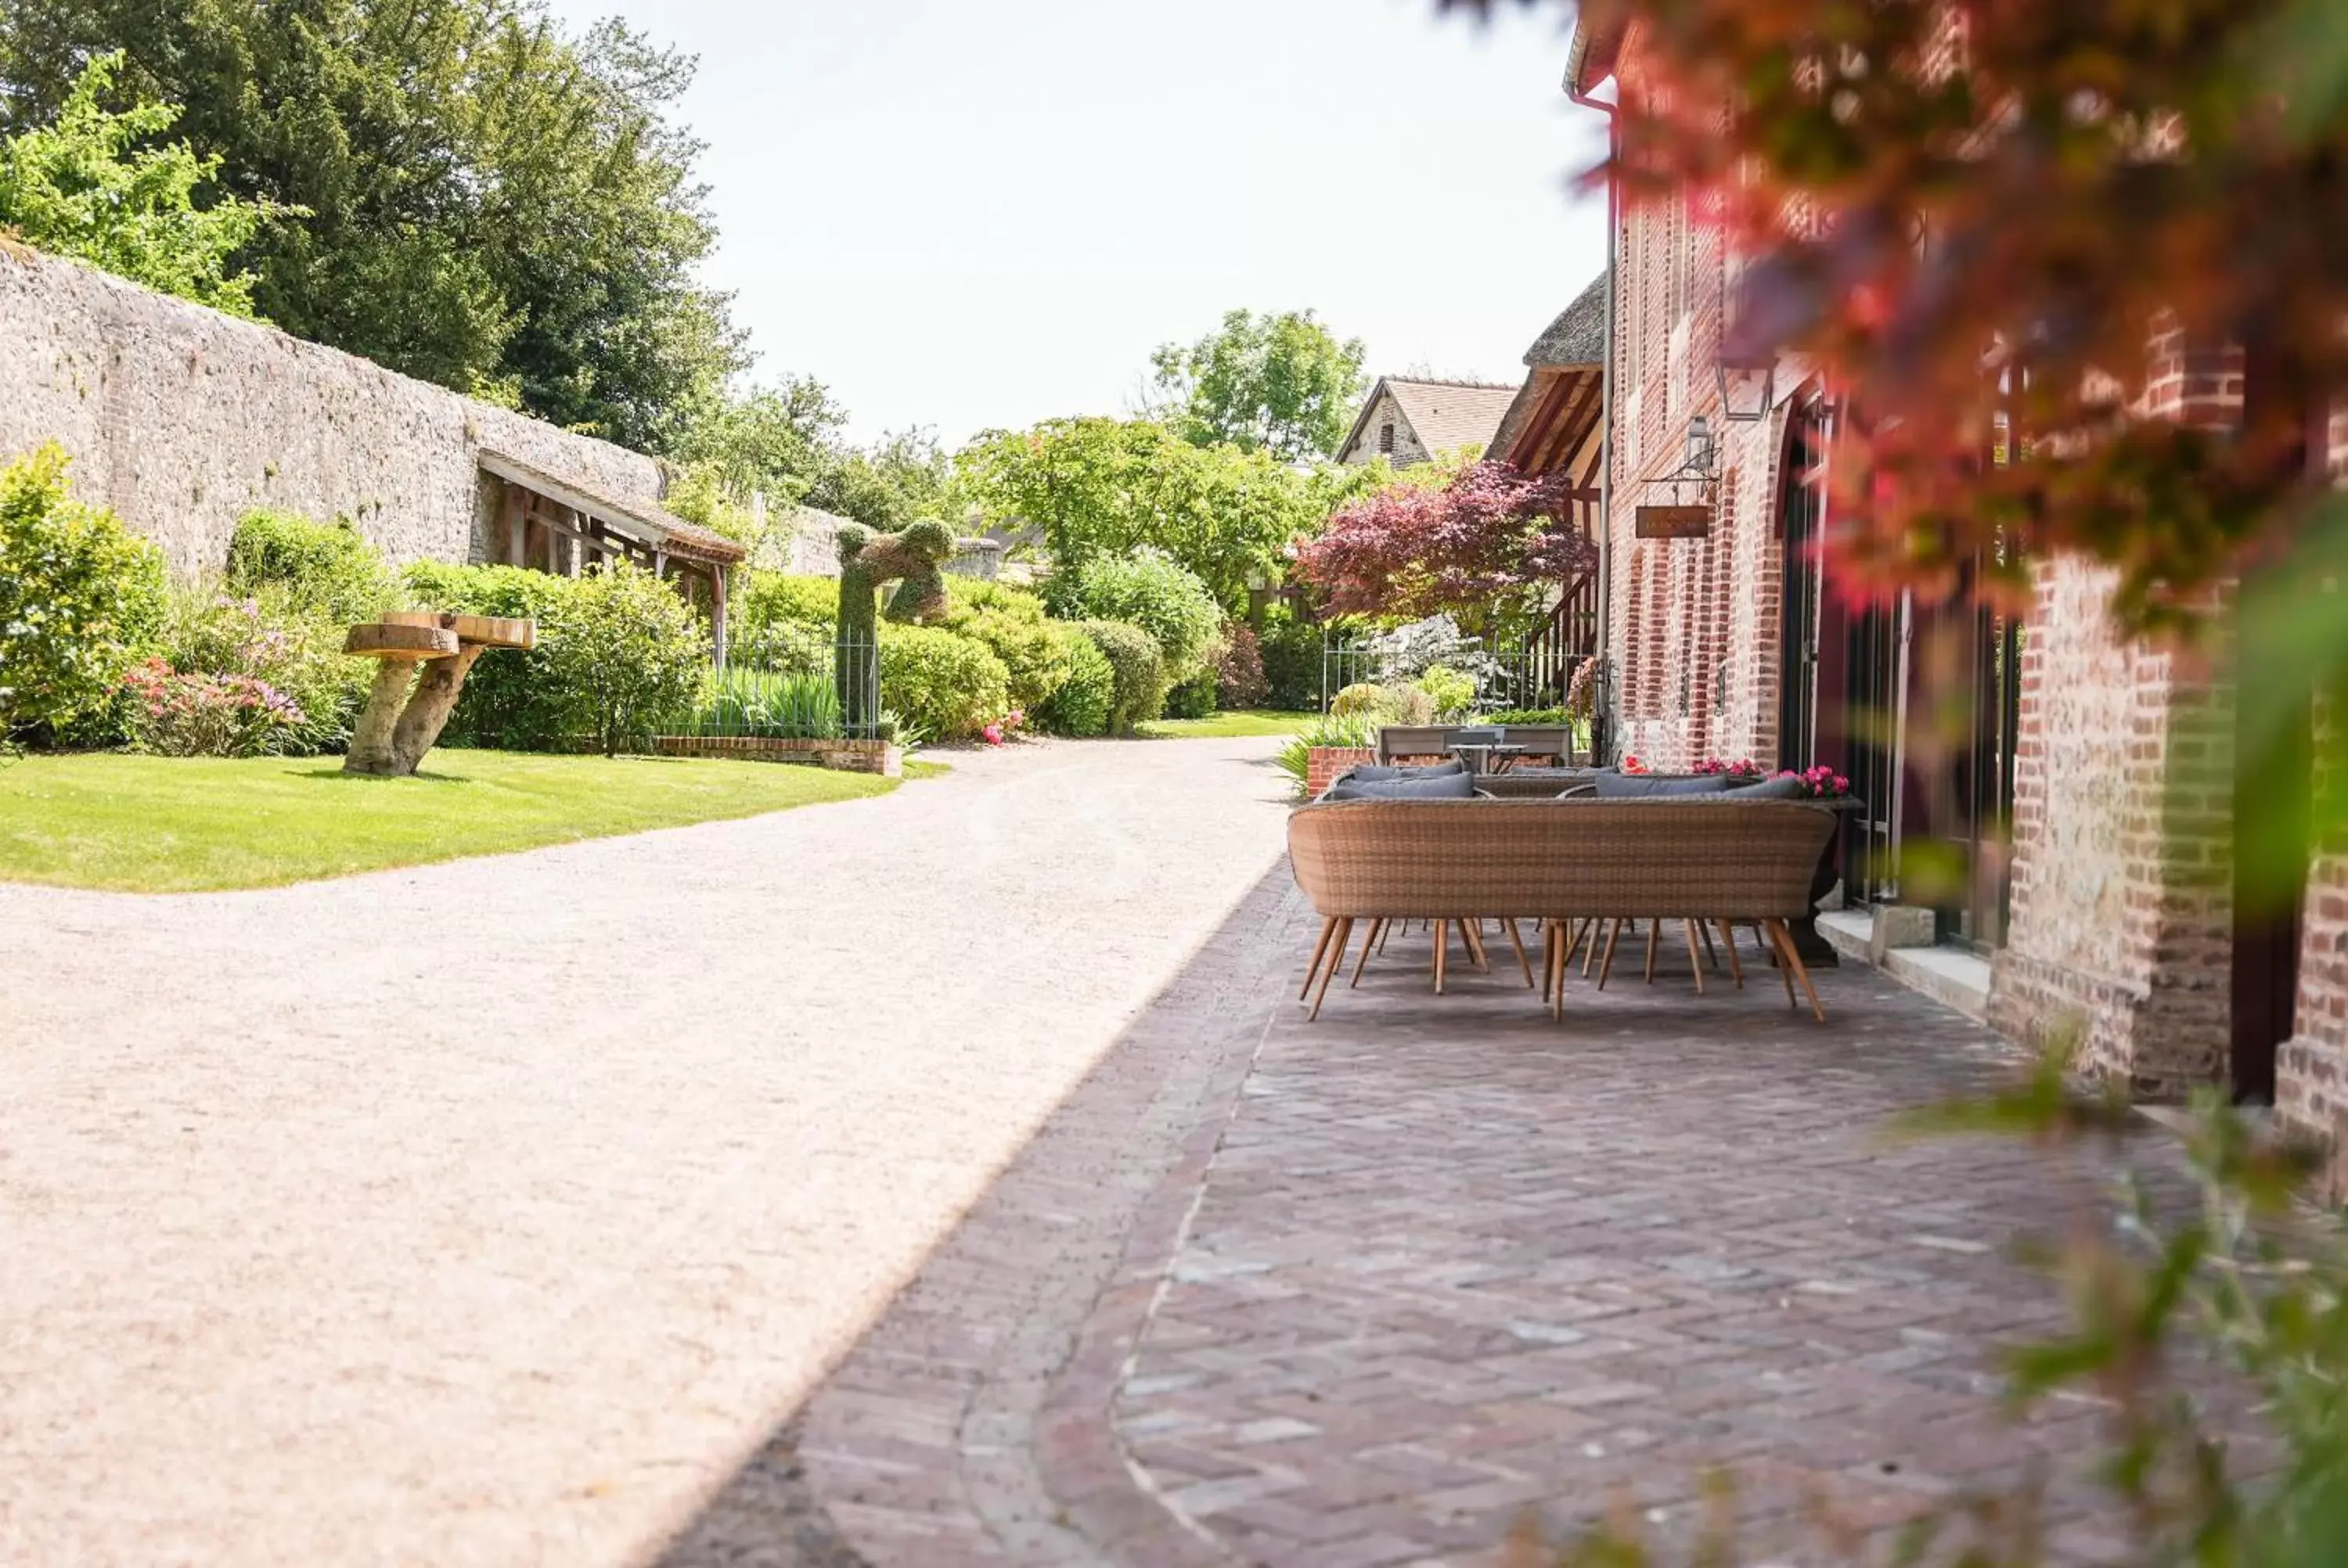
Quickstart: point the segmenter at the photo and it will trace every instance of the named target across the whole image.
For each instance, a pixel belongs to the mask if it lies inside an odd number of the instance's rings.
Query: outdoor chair
[[[1791,1006],[1797,979],[1818,1020],[1824,1011],[1785,925],[1808,912],[1812,875],[1834,826],[1833,814],[1804,802],[1727,797],[1655,801],[1371,800],[1318,803],[1296,810],[1288,825],[1292,867],[1323,920],[1303,992],[1317,1015],[1358,925],[1365,936],[1354,984],[1386,924],[1424,919],[1432,925],[1437,987],[1442,985],[1450,927],[1467,936],[1488,919],[1538,918],[1545,933],[1542,994],[1554,1017],[1562,1017],[1568,931],[1592,920],[1731,920],[1756,922],[1779,962]]]

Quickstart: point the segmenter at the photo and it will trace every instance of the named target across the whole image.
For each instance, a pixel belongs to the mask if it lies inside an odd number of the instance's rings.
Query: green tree
[[[919,427],[887,435],[866,449],[835,449],[807,495],[808,503],[883,530],[893,530],[922,517],[938,517],[957,522],[965,509],[955,494],[952,464],[931,429]]]
[[[1334,508],[1375,480],[1372,470],[1322,466],[1300,473],[1262,451],[1245,452],[1233,446],[1195,446],[1153,421],[1087,417],[1047,421],[1025,432],[988,432],[957,456],[957,475],[991,518],[1023,519],[1040,530],[1059,570],[1079,573],[1096,557],[1122,557],[1141,547],[1156,547],[1203,580],[1227,610],[1243,608],[1250,579],[1283,569],[1290,544],[1319,528]]]
[[[743,355],[723,297],[699,286],[693,271],[715,240],[694,167],[701,148],[670,118],[693,65],[613,23],[572,39],[531,0],[15,0],[0,9],[0,131],[16,133],[57,120],[87,58],[120,50],[125,85],[139,95],[183,106],[177,130],[235,197],[307,209],[304,222],[263,225],[240,250],[257,311],[297,335],[331,343],[411,374],[519,405],[550,420],[659,451],[670,450],[718,395]]]
[[[1334,456],[1364,387],[1365,343],[1358,338],[1341,342],[1308,311],[1258,315],[1244,309],[1226,313],[1220,328],[1189,345],[1165,343],[1152,355],[1156,386],[1165,399],[1166,422],[1186,440],[1203,447],[1227,443],[1286,462]]]
[[[247,317],[252,315],[252,274],[231,269],[231,260],[281,208],[224,195],[199,208],[195,192],[216,179],[221,159],[198,156],[185,142],[143,146],[173,127],[180,112],[169,105],[147,103],[112,113],[100,103],[122,70],[119,52],[92,59],[75,80],[52,123],[23,129],[0,143],[0,224],[38,249],[85,261],[153,289]]]

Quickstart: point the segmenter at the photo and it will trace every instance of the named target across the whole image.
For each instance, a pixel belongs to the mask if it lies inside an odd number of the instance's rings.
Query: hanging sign
[[[1708,536],[1714,508],[1706,505],[1671,505],[1667,506],[1640,506],[1635,509],[1634,534],[1636,538],[1663,539],[1702,538]]]

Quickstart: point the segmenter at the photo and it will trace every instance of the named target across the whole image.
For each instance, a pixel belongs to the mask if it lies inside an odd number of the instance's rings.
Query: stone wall
[[[1396,468],[1429,461],[1431,456],[1418,440],[1414,428],[1388,391],[1380,390],[1369,411],[1368,418],[1363,423],[1360,443],[1348,454],[1348,461],[1365,464],[1384,454]],[[1394,431],[1394,444],[1390,449],[1382,446],[1382,433],[1389,425]]]
[[[614,496],[658,499],[664,478],[652,458],[388,372],[364,360],[129,283],[75,263],[11,250],[0,251],[0,461],[53,439],[73,456],[72,480],[81,498],[113,509],[131,529],[160,542],[174,569],[191,572],[221,566],[235,521],[253,507],[280,507],[323,518],[346,516],[393,560],[480,559],[485,553],[488,502],[474,455],[486,446]]]

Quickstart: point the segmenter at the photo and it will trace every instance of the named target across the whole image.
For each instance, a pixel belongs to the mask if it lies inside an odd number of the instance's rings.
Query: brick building
[[[1682,200],[1611,205],[1614,276],[1603,537],[1607,702],[1615,752],[1668,770],[1710,756],[1793,767],[1826,763],[1849,774],[1865,806],[1849,819],[1841,846],[1847,894],[1857,903],[1931,905],[1939,934],[1990,959],[1992,1021],[2024,1040],[2080,1026],[2086,1064],[2147,1099],[2174,1099],[2199,1083],[2230,1084],[2246,1099],[2272,1097],[2286,1125],[2330,1138],[2348,1115],[2348,859],[2317,856],[2296,919],[2238,910],[2230,845],[2237,795],[2231,674],[2111,634],[2106,618],[2112,574],[2077,560],[2040,565],[2028,615],[2010,621],[1962,601],[1860,603],[1838,591],[1832,521],[1810,477],[1831,457],[1836,392],[1797,353],[1724,364],[1724,330],[1738,262]],[[2138,405],[2143,417],[2225,423],[2240,405],[2239,358],[2154,343]],[[1566,87],[1578,101],[1602,109],[1602,88],[1638,83],[1637,24],[1622,32],[1577,31]],[[2333,423],[2333,471],[2348,458],[2348,422]]]

